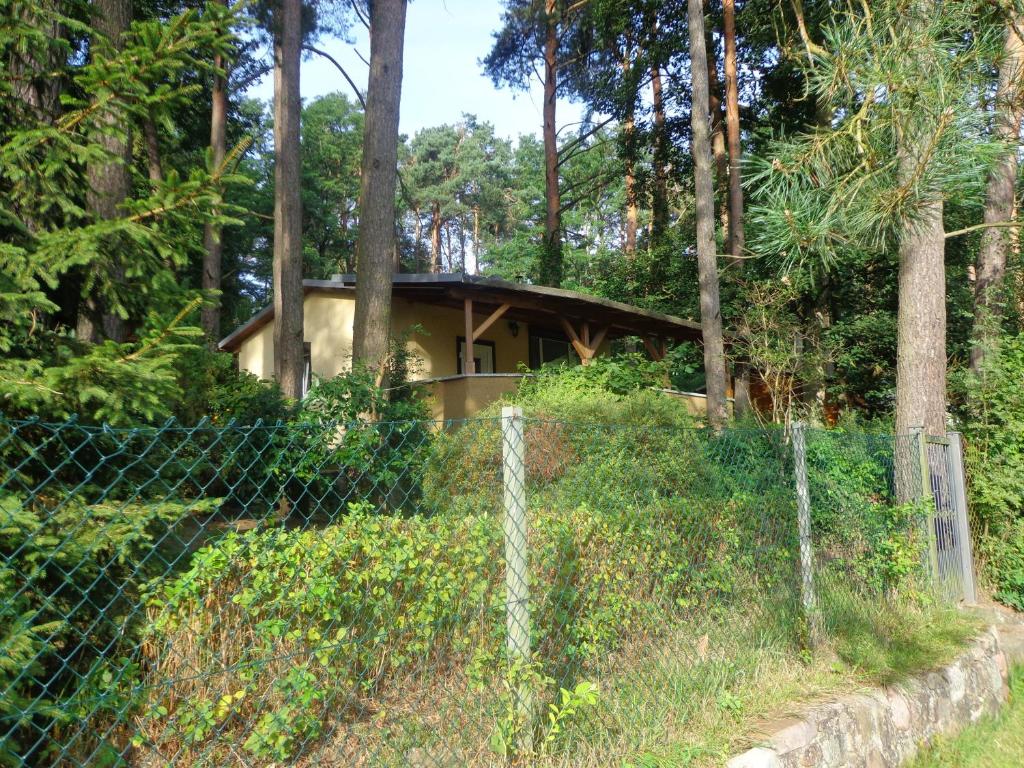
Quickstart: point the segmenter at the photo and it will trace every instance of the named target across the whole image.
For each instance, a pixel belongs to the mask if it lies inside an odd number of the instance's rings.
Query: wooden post
[[[940,582],[941,576],[938,555],[938,544],[936,531],[937,511],[933,499],[928,451],[927,436],[923,427],[912,427],[909,433],[917,439],[916,454],[920,475],[921,491],[920,502],[927,510],[925,533],[928,539],[928,553],[932,584],[932,589],[938,589],[942,587]]]
[[[463,361],[463,374],[471,375],[476,373],[475,366],[475,361],[473,351],[473,302],[471,298],[464,299],[465,340],[466,348]]]
[[[820,620],[817,609],[813,575],[813,554],[809,488],[806,459],[805,423],[798,421],[793,424],[792,435],[797,502],[801,579],[801,596],[805,619],[807,623],[809,645],[813,648],[819,644],[821,637]]]
[[[977,596],[973,565],[973,560],[966,493],[965,470],[963,458],[961,433],[952,432],[947,435],[949,440],[948,457],[950,491],[955,508],[956,537],[961,569],[964,604],[975,605],[977,601]]]
[[[505,560],[507,653],[510,664],[528,665],[531,659],[530,636],[529,589],[525,446],[522,411],[521,407],[507,406],[502,408],[502,443],[504,502],[504,522],[503,527]],[[515,704],[522,727],[518,735],[518,748],[525,755],[533,752],[533,706],[532,693],[526,681],[519,681],[514,690]]]

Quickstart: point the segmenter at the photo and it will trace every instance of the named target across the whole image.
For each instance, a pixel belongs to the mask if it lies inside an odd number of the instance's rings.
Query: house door
[[[475,372],[479,374],[495,373],[494,359],[495,355],[495,343],[478,341],[473,343],[473,354],[475,365]],[[462,375],[465,371],[464,363],[466,348],[465,337],[458,337],[458,348],[457,373]]]

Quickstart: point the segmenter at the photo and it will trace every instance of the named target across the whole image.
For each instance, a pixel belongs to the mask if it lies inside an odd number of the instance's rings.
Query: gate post
[[[973,564],[973,558],[966,493],[965,470],[962,447],[962,435],[958,432],[950,432],[947,436],[949,440],[948,453],[948,461],[952,500],[955,506],[955,525],[963,589],[963,599],[966,605],[976,605],[977,598]]]
[[[928,541],[928,559],[933,590],[940,588],[941,574],[938,556],[938,544],[936,527],[937,515],[937,509],[934,501],[931,480],[931,473],[928,452],[927,436],[923,427],[913,427],[909,430],[911,435],[916,437],[917,462],[919,467],[921,490],[920,500],[927,513],[925,520],[925,531]]]
[[[801,421],[795,421],[792,428],[792,434],[797,503],[801,578],[801,595],[804,614],[808,629],[809,644],[812,648],[818,646],[821,631],[813,579],[813,554],[810,509],[809,487],[806,460],[805,424]]]
[[[506,646],[509,663],[529,664],[531,659],[530,641],[529,588],[525,453],[523,415],[521,407],[507,406],[501,410],[504,517],[503,521],[506,595]],[[517,749],[524,754],[532,754],[534,717],[532,694],[528,675],[520,675],[520,679],[512,685],[514,704],[521,727],[517,734]]]

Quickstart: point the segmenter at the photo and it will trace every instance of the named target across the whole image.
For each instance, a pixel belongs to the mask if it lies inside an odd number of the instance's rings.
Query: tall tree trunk
[[[725,54],[726,127],[729,161],[729,251],[732,255],[736,264],[740,266],[745,246],[744,221],[744,204],[741,180],[741,166],[740,121],[738,101],[737,57],[734,0],[723,0]]]
[[[226,136],[228,99],[226,77],[217,73],[213,79],[210,142],[213,164],[217,169],[223,164],[226,154]],[[204,291],[212,292],[221,290],[223,244],[221,237],[221,227],[209,223],[204,226],[204,245],[205,249],[203,262],[202,287]],[[215,346],[220,334],[220,297],[217,296],[213,305],[203,307],[201,311],[201,324],[210,344]],[[225,67],[226,63],[221,55],[217,54],[214,59],[214,67],[218,71]]]
[[[622,60],[623,79],[627,84],[627,90],[623,124],[623,143],[625,174],[625,217],[623,239],[623,250],[626,257],[631,258],[635,256],[638,224],[638,209],[635,168],[637,145],[635,125],[635,113],[636,95],[630,82],[633,52],[631,43],[627,40]]]
[[[668,146],[660,64],[656,62],[651,67],[652,89],[652,102],[654,122],[653,151],[654,181],[652,199],[652,217],[651,232],[653,244],[658,245],[667,228],[668,222]],[[657,35],[657,24],[653,33]]]
[[[625,148],[625,217],[623,243],[623,250],[626,258],[633,258],[636,252],[639,209],[637,199],[637,188],[635,170],[635,147],[636,141],[635,134],[634,111],[631,107],[624,121],[623,133]]]
[[[431,214],[431,225],[430,229],[431,241],[431,272],[436,273],[441,273],[441,226],[440,203],[436,201],[432,203]]]
[[[1018,171],[1019,134],[1024,110],[1020,80],[1024,66],[1024,43],[1019,34],[1020,25],[1024,24],[1024,16],[1018,15],[1008,20],[1002,59],[999,68],[999,81],[996,96],[995,134],[1008,145],[1005,153],[994,166],[987,184],[984,222],[988,224],[1010,221],[1014,218],[1015,187]],[[1013,229],[993,227],[985,230],[977,259],[974,307],[973,341],[970,357],[971,369],[976,373],[980,371],[986,355],[997,337],[997,325],[1003,313],[1005,276],[1008,256],[1013,246],[1015,233]]]
[[[561,284],[563,266],[562,261],[561,220],[556,121],[558,21],[556,0],[545,0],[546,25],[544,51],[545,72],[543,114],[543,135],[545,162],[545,192],[546,208],[544,238],[539,275],[541,284],[557,287]]]
[[[479,274],[480,270],[481,245],[480,236],[480,208],[478,203],[473,208],[474,229],[473,236],[474,268],[474,274]]]
[[[899,300],[897,324],[896,431],[901,434],[922,426],[928,434],[944,434],[946,402],[946,322],[943,208],[941,200],[924,205],[917,220],[905,225],[899,248]],[[914,150],[924,150],[926,143],[918,142],[902,152],[901,164],[905,169],[905,175],[912,174],[917,164]]]
[[[357,289],[354,328],[353,359],[376,372],[379,380],[384,377],[390,325],[392,284],[393,280],[390,257],[394,246],[396,222],[395,195],[397,180],[397,152],[407,0],[373,0],[370,4],[370,66],[365,117],[360,204],[362,218],[357,245]]]
[[[61,111],[60,101],[64,80],[51,74],[63,65],[65,51],[56,43],[65,39],[66,31],[55,11],[63,5],[55,0],[38,0],[31,4],[22,4],[11,7],[25,25],[42,31],[43,38],[38,45],[28,44],[9,47],[8,70],[6,80],[18,105],[38,120],[46,124],[52,124]]]
[[[712,31],[707,28],[705,38],[708,63],[709,105],[711,117],[711,139],[715,170],[715,178],[716,200],[719,206],[719,221],[726,252],[731,253],[732,247],[730,237],[731,231],[728,201],[728,179],[729,161],[725,135],[725,115],[721,93],[721,86],[718,75],[717,52]]]
[[[300,91],[301,17],[301,0],[279,0],[274,45],[274,97],[275,193],[273,266],[275,323],[274,328],[275,374],[285,396],[296,399],[302,396],[304,365],[304,298],[302,282],[302,232],[300,134],[301,97]]]
[[[420,209],[418,205],[413,208],[414,218],[414,243],[415,265],[415,271],[418,272],[421,270],[422,258],[422,221]]]
[[[936,193],[933,198],[920,200],[914,219],[904,221],[900,234],[897,330],[897,356],[895,423],[897,435],[915,428],[923,428],[927,434],[943,435],[946,429],[946,378],[947,374],[946,323],[945,239],[942,198]],[[928,159],[938,126],[923,112],[904,129],[901,142],[897,149],[899,183],[904,189],[914,185]],[[916,0],[909,9],[907,24],[925,23],[936,10],[936,0]],[[940,63],[924,60],[926,66],[939,67]]]
[[[116,129],[126,123],[126,116],[115,109],[107,108],[99,118],[112,131],[99,133],[94,140],[109,154],[109,159],[87,164],[89,187],[86,196],[87,209],[98,219],[109,220],[119,216],[118,208],[128,196],[130,189],[129,163],[130,159],[130,143],[126,135]],[[132,16],[132,0],[96,0],[93,4],[93,28],[95,32],[91,45],[100,50],[107,41],[118,51],[123,45],[122,37],[130,25]],[[94,342],[103,337],[122,343],[128,334],[124,318],[103,309],[95,296],[86,297],[78,319],[77,336]],[[115,254],[106,268],[110,282],[116,285],[125,282],[124,267]]]
[[[702,0],[688,0],[688,12],[692,91],[691,105],[692,149],[694,155],[697,250],[700,291],[700,302],[707,400],[707,417],[710,425],[717,428],[724,424],[726,419],[726,372],[714,235],[714,197],[711,164],[708,85]]]

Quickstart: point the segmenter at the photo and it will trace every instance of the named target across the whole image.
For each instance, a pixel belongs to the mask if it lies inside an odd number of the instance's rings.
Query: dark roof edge
[[[393,276],[393,285],[419,284],[456,285],[475,285],[483,287],[491,287],[543,296],[589,302],[607,308],[639,315],[662,322],[666,322],[699,331],[701,327],[699,323],[656,311],[605,298],[566,289],[515,282],[493,277],[460,273],[400,273]],[[356,274],[349,273],[336,275],[330,280],[306,280],[303,285],[319,288],[328,288],[355,287]]]
[[[270,321],[273,316],[273,304],[266,306],[260,310],[247,321],[241,325],[218,343],[218,349],[222,351],[234,351],[234,348],[248,337],[250,333]]]
[[[581,301],[617,311],[636,315],[660,322],[700,331],[700,324],[674,316],[608,299],[565,289],[514,282],[497,278],[457,273],[400,273],[393,276],[393,285],[460,285],[488,287],[545,297]],[[269,304],[219,342],[218,349],[225,351],[234,351],[246,338],[273,318],[273,306]],[[313,290],[350,291],[354,289],[356,276],[352,274],[341,274],[330,280],[303,280],[304,292]]]

